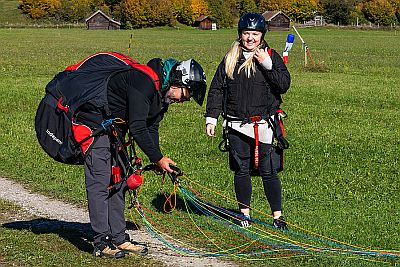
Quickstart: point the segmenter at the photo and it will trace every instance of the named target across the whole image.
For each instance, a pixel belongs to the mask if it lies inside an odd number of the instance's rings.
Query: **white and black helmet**
[[[206,76],[200,64],[193,59],[191,59],[180,62],[172,72],[170,76],[170,84],[184,86],[188,88],[190,94],[199,105],[201,106],[204,100],[206,91]]]

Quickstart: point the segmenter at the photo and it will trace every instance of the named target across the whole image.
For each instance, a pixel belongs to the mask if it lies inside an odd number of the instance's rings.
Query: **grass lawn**
[[[366,248],[384,250],[399,250],[400,238],[399,190],[400,90],[400,36],[393,31],[366,31],[331,29],[298,29],[310,48],[314,60],[319,68],[311,71],[303,67],[303,55],[300,41],[297,37],[290,55],[288,67],[292,76],[292,86],[284,98],[283,108],[288,114],[285,124],[290,146],[285,155],[285,171],[281,173],[285,214],[289,223],[340,241]],[[82,206],[86,205],[83,172],[81,167],[58,164],[51,160],[38,145],[33,124],[36,108],[44,93],[44,87],[57,72],[93,53],[100,51],[114,51],[127,53],[129,38],[133,35],[131,56],[143,63],[154,57],[184,59],[192,57],[203,65],[210,83],[217,66],[236,35],[236,30],[201,31],[193,29],[179,29],[159,28],[129,31],[89,31],[81,29],[0,29],[0,116],[0,175],[16,180],[32,190]],[[234,199],[232,174],[228,167],[226,153],[219,152],[218,145],[221,138],[220,125],[217,138],[207,138],[204,133],[204,107],[198,107],[194,102],[172,107],[161,125],[160,140],[162,151],[176,161],[192,180],[214,192],[196,188],[208,198],[227,208],[236,209],[236,203],[219,197],[215,192]],[[383,262],[365,261],[346,256],[304,255],[300,257],[278,258],[271,261],[245,261],[245,265],[274,266],[382,266]],[[178,223],[183,212],[173,212],[165,216],[157,210],[157,204],[161,182],[161,177],[150,174],[145,176],[145,183],[139,199],[151,210],[156,211],[155,222],[161,225],[166,218]],[[259,178],[253,177],[253,207],[266,214],[270,213]],[[265,36],[270,46],[282,53],[287,32],[271,32]],[[42,238],[27,231],[23,232],[0,228],[3,244],[26,235],[30,238]],[[11,251],[4,251],[1,260],[8,262],[12,253],[24,253],[16,248]],[[202,225],[208,225],[209,220],[205,216],[196,218]],[[33,257],[41,257],[40,250],[36,251],[28,244],[28,250],[32,249]],[[208,230],[219,232],[219,226],[212,224]],[[235,239],[227,232],[221,239]],[[42,257],[52,257],[50,252]]]

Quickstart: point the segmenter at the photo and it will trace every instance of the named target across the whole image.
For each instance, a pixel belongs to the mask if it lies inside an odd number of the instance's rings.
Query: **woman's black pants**
[[[252,189],[251,175],[252,171],[257,171],[258,175],[262,177],[264,191],[270,206],[272,212],[282,210],[282,196],[281,183],[277,171],[280,161],[280,157],[272,145],[259,142],[259,165],[258,170],[253,170],[255,140],[234,130],[230,129],[228,137],[230,148],[230,167],[235,172],[234,179],[234,185],[236,196],[240,209],[250,208]]]

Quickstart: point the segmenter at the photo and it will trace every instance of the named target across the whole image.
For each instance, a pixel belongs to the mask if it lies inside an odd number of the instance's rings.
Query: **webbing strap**
[[[259,163],[259,137],[258,126],[259,126],[257,122],[255,122],[253,128],[254,128],[255,142],[254,162],[254,169],[258,169]]]
[[[258,169],[259,163],[259,133],[258,129],[259,125],[258,122],[262,120],[261,116],[252,116],[254,117],[250,117],[250,121],[255,124],[253,125],[254,133],[255,143],[254,160],[254,169]]]
[[[159,77],[155,71],[150,67],[146,65],[143,65],[134,60],[128,56],[125,55],[117,52],[98,52],[87,57],[81,61],[76,64],[65,67],[65,71],[70,71],[77,70],[86,62],[92,58],[97,56],[100,55],[106,55],[111,56],[119,60],[125,64],[137,69],[146,74],[154,81],[155,85],[157,91],[160,90],[160,81]]]

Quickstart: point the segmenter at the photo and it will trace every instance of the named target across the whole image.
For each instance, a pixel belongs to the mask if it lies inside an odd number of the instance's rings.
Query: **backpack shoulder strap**
[[[141,64],[131,58],[130,57],[120,53],[114,52],[106,52],[110,55],[115,57],[120,60],[124,62],[128,65],[146,74],[147,75],[154,81],[156,88],[157,92],[160,88],[160,81],[159,77],[155,71],[150,67],[146,65]]]
[[[92,58],[93,58],[100,55],[108,55],[115,58],[116,59],[127,65],[144,73],[147,75],[154,81],[155,85],[157,91],[160,90],[160,79],[156,72],[150,67],[146,65],[139,64],[139,63],[128,56],[125,55],[117,52],[101,52],[90,55],[81,61],[73,65],[67,66],[64,71],[72,71],[77,70],[86,62]]]
[[[272,56],[272,49],[269,47],[268,46],[267,52],[270,57]]]
[[[91,55],[87,57],[81,61],[73,65],[67,66],[65,69],[65,71],[69,71],[78,70],[84,63],[93,58],[100,55],[107,55],[111,56],[120,61],[126,65],[131,65],[137,63],[136,61],[125,55],[115,52],[100,52]]]

